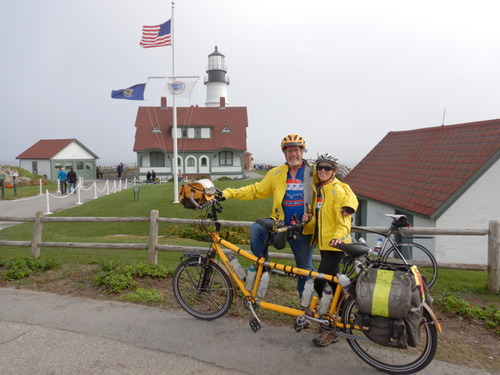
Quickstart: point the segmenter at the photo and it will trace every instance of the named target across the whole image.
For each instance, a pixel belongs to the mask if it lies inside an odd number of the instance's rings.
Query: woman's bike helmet
[[[328,153],[324,153],[326,154],[319,155],[317,159],[315,164],[317,165],[322,162],[331,164],[333,167],[338,168],[338,159],[333,155]]]

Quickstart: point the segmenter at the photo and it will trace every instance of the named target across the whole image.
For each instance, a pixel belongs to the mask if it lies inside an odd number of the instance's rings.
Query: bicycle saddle
[[[340,243],[342,244],[337,244],[335,247],[341,250],[347,255],[353,258],[356,258],[360,256],[364,255],[368,253],[370,249],[370,247],[363,243],[354,243],[350,244]]]

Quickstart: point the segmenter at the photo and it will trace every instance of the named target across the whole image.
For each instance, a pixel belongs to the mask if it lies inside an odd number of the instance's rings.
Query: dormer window
[[[162,133],[161,128],[160,130],[159,126],[155,126],[151,131],[151,133]]]

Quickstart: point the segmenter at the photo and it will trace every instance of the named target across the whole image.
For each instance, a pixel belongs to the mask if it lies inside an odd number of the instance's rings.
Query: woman
[[[313,241],[320,250],[321,261],[317,272],[336,276],[339,270],[339,265],[345,255],[339,250],[334,247],[338,244],[344,242],[350,242],[351,222],[350,215],[354,213],[358,206],[358,200],[348,185],[340,181],[335,177],[338,170],[338,163],[337,158],[327,153],[318,157],[316,161],[316,176],[318,180],[313,189],[314,193],[313,204],[315,210],[313,218],[314,226]],[[326,346],[339,341],[340,336],[334,331],[321,329],[321,333],[313,339],[313,343],[318,346]],[[314,288],[321,299],[326,284],[326,280],[315,279]],[[329,282],[334,294],[336,286],[334,282]]]

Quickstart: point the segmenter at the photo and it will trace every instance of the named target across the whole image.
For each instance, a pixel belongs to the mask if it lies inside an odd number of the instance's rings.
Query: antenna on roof
[[[442,126],[444,126],[445,117],[446,111],[446,106],[444,109],[442,121]]]

